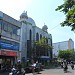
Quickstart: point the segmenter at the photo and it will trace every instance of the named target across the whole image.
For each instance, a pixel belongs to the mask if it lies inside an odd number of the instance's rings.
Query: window
[[[31,42],[32,37],[32,33],[30,29],[29,35],[30,33],[30,37],[29,38]]]
[[[7,31],[8,30],[8,26],[6,22],[4,20],[3,23],[3,30]]]
[[[12,33],[12,25],[10,24],[8,24],[8,32]]]
[[[13,25],[13,34],[14,34],[18,35],[17,34],[18,30],[17,32],[18,28],[18,27]]]
[[[0,27],[1,29],[2,21],[2,20],[0,20]]]
[[[36,41],[39,41],[39,35],[40,34],[36,33]]]
[[[40,33],[40,38],[41,40],[42,36]]]

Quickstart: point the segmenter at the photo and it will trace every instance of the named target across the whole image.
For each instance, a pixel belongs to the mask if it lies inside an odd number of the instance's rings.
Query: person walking
[[[68,66],[67,61],[64,61],[64,65],[63,68],[64,72],[67,72]]]
[[[74,69],[74,64],[72,60],[71,64],[71,68]]]
[[[19,61],[17,64],[17,75],[20,74],[25,75],[25,71],[23,67],[22,66],[21,62]]]

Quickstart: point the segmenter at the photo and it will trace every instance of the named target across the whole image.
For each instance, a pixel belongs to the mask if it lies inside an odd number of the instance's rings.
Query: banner
[[[17,50],[18,52],[19,48],[19,45],[14,45],[2,42],[0,42],[1,48],[2,49],[6,49]]]

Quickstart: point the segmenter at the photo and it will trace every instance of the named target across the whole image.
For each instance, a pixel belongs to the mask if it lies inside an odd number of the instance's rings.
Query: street
[[[25,74],[28,75],[75,75],[75,68],[73,71],[69,65],[68,69],[68,72],[66,73],[64,73],[63,69],[59,68],[55,69],[45,69],[45,70],[40,72],[40,74],[36,74],[38,73],[34,74],[30,73],[31,74]]]
[[[68,70],[68,72],[66,73],[64,73],[63,69],[59,68],[51,69],[45,69],[38,74],[36,73],[33,74],[33,73],[24,74],[27,75],[75,75],[75,68],[73,71],[69,65]],[[10,75],[7,73],[0,73],[0,75]]]

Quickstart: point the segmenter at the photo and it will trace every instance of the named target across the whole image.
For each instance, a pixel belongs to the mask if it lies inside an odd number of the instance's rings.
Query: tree
[[[73,49],[69,49],[65,50],[59,50],[58,57],[63,59],[70,60],[71,56],[73,52]]]
[[[52,49],[52,46],[49,45],[47,41],[48,41],[48,39],[43,37],[44,38],[41,38],[38,42],[37,40],[34,44],[35,49],[34,47],[35,50],[32,51],[35,53],[33,53],[35,57],[46,56],[48,55],[48,51]]]
[[[65,19],[61,24],[60,22],[61,26],[65,27],[63,26],[68,26],[72,28],[71,30],[73,30],[74,32],[75,28],[75,0],[64,0],[64,3],[56,8],[55,10],[57,10],[55,11],[61,10],[59,11],[64,13],[66,18]]]
[[[74,61],[75,61],[75,50],[71,55],[71,60]]]

